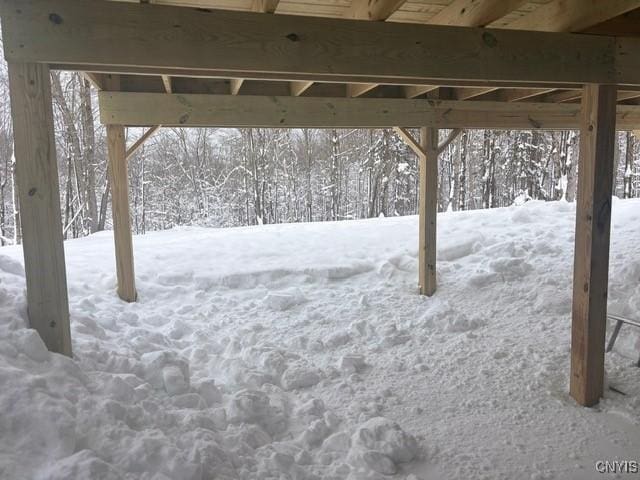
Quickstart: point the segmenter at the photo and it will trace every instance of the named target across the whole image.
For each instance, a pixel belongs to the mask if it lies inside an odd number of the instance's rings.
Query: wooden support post
[[[419,285],[421,294],[429,296],[433,295],[436,289],[436,226],[438,182],[438,128],[424,127],[421,130],[421,146],[426,155],[419,155]]]
[[[109,163],[109,172],[111,181],[112,197],[112,212],[115,248],[116,264],[118,286],[117,290],[120,298],[128,302],[134,302],[137,297],[135,282],[132,237],[130,222],[128,191],[128,182],[125,131],[123,125],[107,125],[107,136]]]
[[[586,85],[584,89],[582,99],[582,118],[580,142],[575,242],[572,325],[570,394],[580,405],[592,406],[598,403],[603,391],[609,252],[610,226],[616,116],[616,87],[607,85]]]
[[[20,63],[8,63],[17,177],[23,240],[29,325],[37,330],[49,350],[72,356],[68,300],[60,205],[56,150],[50,84],[49,68],[42,64]]]

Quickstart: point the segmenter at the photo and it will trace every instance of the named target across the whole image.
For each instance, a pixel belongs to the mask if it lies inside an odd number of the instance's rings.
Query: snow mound
[[[438,214],[438,290],[432,298],[417,295],[417,217],[227,229],[186,228],[135,236],[138,303],[122,303],[114,293],[113,240],[108,232],[65,242],[74,358],[49,353],[35,331],[28,328],[21,248],[14,246],[0,248],[0,472],[1,479],[244,480],[438,480],[589,477],[595,462],[615,452],[619,458],[634,458],[639,448],[640,370],[633,366],[640,347],[634,327],[623,327],[614,351],[606,355],[607,382],[627,395],[607,390],[597,413],[576,407],[568,392],[575,204],[528,202],[523,207]],[[640,200],[614,201],[609,312],[640,319]]]
[[[418,455],[418,444],[415,438],[405,432],[394,422],[383,417],[376,417],[370,419],[358,427],[351,439],[352,446],[349,452],[349,458],[352,464],[358,468],[369,469],[384,475],[392,475],[398,472],[398,464],[409,462]]]

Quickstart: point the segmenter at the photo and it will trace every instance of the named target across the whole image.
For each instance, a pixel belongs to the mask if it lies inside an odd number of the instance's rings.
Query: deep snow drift
[[[623,327],[616,351],[607,355],[608,381],[625,395],[608,390],[598,409],[579,408],[567,394],[574,214],[575,204],[530,202],[521,207],[439,215],[438,291],[432,299],[417,296],[417,218],[409,217],[335,223],[268,226],[224,230],[184,228],[134,238],[139,303],[127,304],[116,299],[112,237],[109,232],[66,243],[74,360],[48,353],[36,333],[26,328],[22,251],[16,247],[0,248],[0,479],[348,479],[383,478],[418,479],[606,479],[593,468],[597,460],[640,460],[640,369],[633,367],[640,345],[632,327]],[[640,318],[640,201],[614,201],[609,311]]]

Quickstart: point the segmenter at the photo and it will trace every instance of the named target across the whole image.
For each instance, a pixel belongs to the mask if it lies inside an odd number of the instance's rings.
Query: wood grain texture
[[[382,21],[388,18],[398,9],[404,4],[406,0],[352,0],[351,4],[345,15],[346,18],[375,21]]]
[[[485,26],[515,10],[525,3],[525,0],[455,0],[428,21],[429,23],[437,25],[481,26]]]
[[[8,63],[15,149],[17,182],[18,186],[27,290],[27,306],[30,326],[37,330],[49,350],[71,356],[72,352],[67,289],[56,154],[49,71],[46,65]]]
[[[547,129],[577,128],[580,124],[580,104],[519,103],[467,101],[451,101],[423,99],[331,98],[276,96],[272,97],[243,95],[159,94],[112,92],[99,92],[101,121],[105,124],[122,124],[130,126],[238,127],[268,127],[377,128],[399,126],[410,127],[431,126],[444,128]],[[617,129],[637,129],[640,124],[640,106],[618,106]]]
[[[428,79],[475,81],[507,81],[589,83],[640,83],[636,69],[630,68],[640,57],[640,48],[626,48],[626,61],[619,64],[615,38],[575,34],[499,30],[288,16],[226,11],[214,11],[102,1],[80,2],[73,0],[1,0],[5,55],[8,60],[87,65],[116,65],[129,68],[145,68],[165,75],[168,68],[278,75],[282,78],[321,81],[325,75],[336,77],[357,77],[361,83],[385,83],[390,80]],[[304,78],[286,78],[293,74]]]
[[[252,5],[252,11],[272,14],[275,13],[279,3],[279,0],[253,0]]]
[[[117,279],[117,291],[120,298],[125,301],[132,302],[136,301],[137,295],[135,284],[135,275],[133,254],[132,235],[130,221],[128,190],[128,175],[126,155],[126,143],[124,127],[120,125],[107,125],[107,141],[109,161],[109,170],[112,195],[112,210]]]
[[[245,80],[266,81],[308,81],[309,75],[292,72],[285,75],[279,73],[215,70],[217,71],[198,69],[184,69],[165,67],[154,67],[150,68],[142,67],[126,67],[115,65],[85,65],[70,63],[51,63],[50,68],[54,70],[80,71],[84,70],[104,74],[127,74],[130,78],[135,77],[139,79],[145,76],[171,75],[173,83],[180,81],[196,81],[204,79],[218,79],[241,78]],[[468,80],[449,80],[435,84],[436,79],[415,78],[411,79],[391,77],[385,77],[383,83],[387,85],[432,85],[436,87],[485,87],[518,88],[540,88],[540,82],[535,80],[513,81],[503,81],[482,79]],[[358,77],[352,76],[325,74],[318,81],[329,83],[357,83],[363,81]],[[574,82],[544,82],[544,88],[567,89],[578,88]],[[632,88],[640,88],[639,84]]]
[[[616,87],[610,86],[589,85],[584,87],[583,98],[583,123],[581,127],[577,199],[572,316],[570,393],[577,402],[585,406],[596,405],[603,392],[609,253],[610,228],[614,156]]]
[[[436,290],[436,255],[437,221],[438,173],[438,128],[423,127],[420,131],[422,149],[426,155],[419,155],[419,283],[420,295],[432,296]]]
[[[508,24],[506,28],[513,29],[546,31],[551,32],[577,32],[606,21],[623,14],[640,6],[640,0],[552,0],[552,1],[536,9],[517,20]]]

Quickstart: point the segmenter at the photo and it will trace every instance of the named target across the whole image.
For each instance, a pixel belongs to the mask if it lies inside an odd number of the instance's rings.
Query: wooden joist
[[[5,57],[10,61],[28,61],[61,65],[84,65],[84,70],[94,71],[90,65],[115,65],[125,68],[144,68],[157,74],[171,74],[165,69],[238,72],[246,71],[288,78],[293,72],[303,80],[322,81],[324,76],[336,78],[357,77],[361,83],[383,83],[401,79],[408,84],[424,83],[437,84],[447,79],[466,81],[503,81],[640,84],[637,72],[640,68],[640,40],[572,34],[501,30],[486,30],[471,28],[372,22],[225,11],[214,11],[102,1],[80,2],[73,0],[1,0]],[[110,35],[96,34],[109,30]]]
[[[19,197],[27,296],[27,309],[30,326],[38,331],[48,350],[72,356],[68,300],[57,166],[49,71],[46,65],[8,63],[16,163],[16,173]]]
[[[580,132],[580,151],[578,176],[572,317],[570,393],[577,402],[585,406],[595,405],[603,394],[605,340],[606,324],[610,228],[614,159],[616,86],[589,85],[585,87],[582,99],[583,117]]]
[[[518,103],[480,101],[447,101],[423,99],[331,98],[276,96],[223,95],[122,93],[124,92],[99,92],[101,121],[106,124],[121,124],[129,126],[151,126],[156,125],[194,127],[263,127],[376,128],[397,126],[416,127],[423,125],[445,128],[552,129],[578,128],[580,121],[580,106],[576,104],[557,104],[526,102]],[[638,129],[640,123],[640,106],[618,106],[617,129]]]

